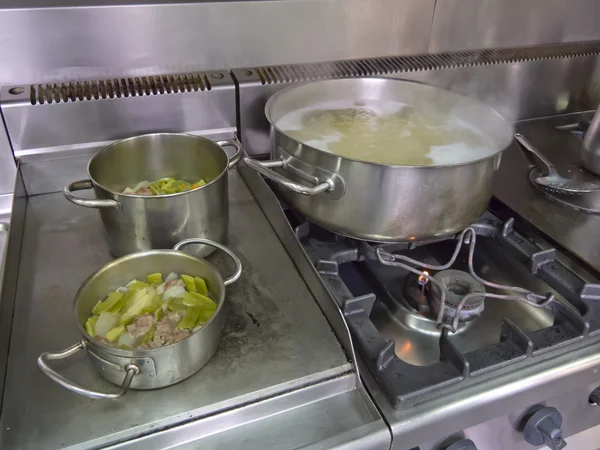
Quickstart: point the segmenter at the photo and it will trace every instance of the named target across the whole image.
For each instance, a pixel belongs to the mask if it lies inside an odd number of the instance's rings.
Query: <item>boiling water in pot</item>
[[[289,136],[307,145],[348,158],[374,163],[400,165],[443,165],[464,163],[484,158],[499,151],[491,139],[472,126],[452,115],[418,109],[403,103],[380,100],[370,100],[361,102],[347,101],[324,102],[320,104],[288,113],[275,122],[275,126]]]

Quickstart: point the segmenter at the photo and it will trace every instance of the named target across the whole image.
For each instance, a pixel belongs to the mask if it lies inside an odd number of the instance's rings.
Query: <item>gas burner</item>
[[[454,252],[448,262],[442,265],[432,265],[411,258],[405,255],[390,253],[380,246],[375,249],[375,253],[379,262],[384,265],[401,268],[419,276],[423,285],[427,283],[431,284],[437,288],[437,308],[437,327],[446,328],[454,333],[458,330],[459,322],[469,320],[469,316],[477,317],[483,310],[483,302],[485,298],[520,301],[537,308],[544,308],[554,301],[554,296],[550,294],[542,295],[517,286],[506,286],[486,281],[476,275],[473,266],[473,257],[475,249],[477,233],[474,226],[465,229],[458,237]],[[423,269],[440,271],[442,274],[448,270],[456,261],[462,245],[467,245],[469,249],[468,260],[469,278],[481,285],[480,289],[460,295],[451,290],[445,288],[443,275],[441,280],[430,274]],[[509,294],[488,293],[483,286],[511,293]],[[503,234],[513,226],[510,219],[504,226]]]
[[[428,287],[426,286],[428,280],[422,276],[414,273],[409,273],[405,280],[404,287],[404,297],[409,306],[413,308],[417,313],[426,314],[431,311],[430,305],[427,296]]]
[[[439,315],[442,298],[440,285],[445,287],[445,306],[443,310],[443,318],[450,323],[458,314],[458,322],[465,322],[470,321],[480,316],[484,309],[484,302],[486,290],[484,285],[469,274],[464,271],[449,269],[437,273],[432,277],[439,283],[432,283],[427,290],[427,297],[431,305],[435,315]],[[466,296],[467,299],[459,310],[458,308],[461,302]],[[482,295],[470,295],[480,293]]]
[[[600,331],[600,286],[586,283],[555,258],[555,249],[543,249],[513,230],[513,219],[503,223],[488,211],[479,221],[459,234],[430,242],[391,245],[346,239],[324,242],[315,227],[304,226],[308,232],[299,241],[316,270],[307,270],[308,274],[316,273],[341,310],[361,359],[395,408],[404,409],[431,399],[435,392],[444,389],[453,390],[477,381],[479,375],[512,366],[518,369],[550,351],[585,341]],[[561,294],[563,301],[554,301],[554,295],[539,292],[549,287]],[[506,281],[514,281],[517,286],[505,285]],[[528,270],[531,276],[522,276]]]

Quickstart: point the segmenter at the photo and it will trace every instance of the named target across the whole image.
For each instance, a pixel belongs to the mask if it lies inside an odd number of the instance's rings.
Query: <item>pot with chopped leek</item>
[[[178,133],[159,133],[139,136],[119,141],[101,150],[92,157],[88,165],[89,179],[72,183],[64,189],[65,198],[77,205],[99,209],[110,251],[116,256],[152,249],[170,248],[179,241],[193,237],[202,237],[221,242],[225,241],[229,217],[228,192],[228,171],[241,159],[242,149],[237,139],[215,142],[202,137]],[[211,252],[213,248],[206,246],[196,246],[192,251],[196,256],[205,257]],[[74,191],[94,188],[95,199],[79,197]],[[225,149],[229,145],[237,151],[230,159]]]
[[[118,398],[129,389],[152,389],[172,385],[192,375],[207,363],[217,348],[224,319],[225,287],[239,279],[242,270],[239,258],[223,245],[206,239],[188,239],[177,244],[173,250],[155,250],[135,253],[112,261],[89,277],[76,294],[74,304],[76,318],[82,337],[81,342],[63,351],[43,353],[38,359],[38,365],[44,373],[67,389],[94,398]],[[116,393],[105,393],[86,389],[65,378],[49,366],[48,361],[67,357],[80,350],[86,350],[102,377],[122,388]],[[212,246],[227,253],[235,264],[235,273],[225,281],[211,263],[178,250],[187,244],[200,244]]]

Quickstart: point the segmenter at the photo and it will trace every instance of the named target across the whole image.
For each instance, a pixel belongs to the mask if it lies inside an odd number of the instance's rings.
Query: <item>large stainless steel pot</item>
[[[466,227],[476,220],[486,208],[491,197],[493,177],[499,166],[501,153],[510,143],[513,135],[512,126],[490,107],[477,101],[455,93],[423,84],[394,79],[376,78],[356,78],[320,81],[290,87],[274,94],[267,103],[265,109],[266,116],[271,124],[272,160],[264,162],[245,158],[246,164],[281,186],[281,194],[293,207],[310,220],[327,229],[360,239],[387,242],[423,239],[453,233]],[[376,100],[381,99],[400,102],[413,106],[418,110],[430,110],[456,116],[489,136],[498,150],[495,154],[472,162],[440,166],[408,166],[377,164],[354,160],[316,149],[288,136],[275,125],[279,118],[292,111],[317,105],[323,101],[352,100]]]
[[[237,256],[221,244],[205,239],[189,239],[179,243],[171,250],[155,250],[136,253],[114,260],[90,276],[76,293],[74,303],[74,312],[82,340],[64,351],[43,353],[37,360],[39,368],[54,381],[73,392],[93,398],[114,399],[123,396],[129,389],[153,389],[171,385],[190,377],[206,364],[217,348],[224,320],[223,306],[225,301],[225,287],[239,279],[242,269],[241,262]],[[98,299],[105,297],[108,291],[116,289],[134,279],[145,279],[148,273],[182,273],[205,278],[210,293],[218,304],[215,314],[200,330],[180,342],[156,349],[142,350],[125,350],[107,346],[90,338],[85,331],[84,325]],[[66,358],[84,349],[102,377],[120,386],[119,392],[107,393],[90,390],[77,384],[55,371],[48,365],[48,361]],[[218,271],[208,262],[177,250],[188,244],[199,244],[208,245],[226,252],[234,261],[236,268],[234,274],[224,281]]]
[[[73,182],[64,189],[64,196],[71,202],[81,206],[99,209],[110,250],[116,257],[138,251],[170,248],[176,243],[186,238],[201,237],[224,243],[227,231],[229,217],[228,194],[228,172],[242,157],[242,148],[238,141],[234,140],[214,142],[202,137],[178,133],[158,133],[134,137],[116,142],[96,153],[88,164],[89,179]],[[205,179],[207,184],[193,190],[177,194],[146,197],[121,193],[127,187],[132,187],[144,180],[153,181],[165,177],[170,177],[191,181]],[[96,199],[77,197],[72,191],[94,188]],[[207,256],[213,249],[205,245],[194,250],[198,257]],[[237,151],[230,160],[223,147],[233,146]]]

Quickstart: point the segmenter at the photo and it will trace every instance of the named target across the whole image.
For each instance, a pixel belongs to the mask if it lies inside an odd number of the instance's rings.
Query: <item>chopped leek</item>
[[[200,307],[188,307],[185,311],[184,316],[177,326],[177,328],[184,329],[189,329],[193,328],[198,320],[200,313]]]
[[[95,326],[97,322],[98,318],[98,316],[92,316],[87,319],[87,320],[85,324],[85,329],[88,334],[92,337],[96,336],[95,335]]]
[[[161,306],[161,308],[157,309],[154,314],[155,322],[158,322],[163,318],[164,314],[164,310]]]
[[[182,273],[181,278],[184,282],[186,287],[189,292],[196,292],[196,287],[195,282],[193,277],[188,275],[183,274]]]
[[[128,283],[126,287],[130,290],[137,291],[139,291],[148,287],[149,285],[146,283],[142,282],[138,280],[133,280],[132,282]]]
[[[119,317],[116,315],[106,311],[101,313],[98,318],[95,325],[95,336],[105,336],[108,331],[113,328],[119,324]]]
[[[114,328],[113,328],[106,333],[106,339],[112,342],[114,341],[122,335],[125,331],[125,326],[121,325]]]
[[[151,313],[151,314],[158,310],[162,306],[162,302],[161,297],[157,295],[153,295],[152,299],[151,300],[147,305],[142,308],[141,312],[144,313]]]
[[[147,278],[148,284],[154,285],[158,285],[162,284],[162,273],[154,273],[149,275],[148,276]]]
[[[173,312],[182,312],[186,310],[186,306],[183,303],[183,299],[181,298],[171,298],[168,302],[168,309]]]
[[[196,306],[213,305],[215,304],[213,300],[206,296],[195,292],[186,292],[183,298],[183,304],[186,306]]]
[[[200,306],[200,310],[196,326],[202,325],[212,318],[215,312],[217,307],[216,303],[211,304],[213,305],[205,305],[201,307]]]
[[[93,310],[93,314],[99,314],[112,308],[123,296],[120,292],[111,292],[105,300],[97,303]]]
[[[120,321],[121,325],[126,325],[132,322],[135,317],[143,313],[144,308],[149,307],[152,305],[155,294],[152,288],[146,288],[146,289],[138,291],[134,297],[131,306],[125,311],[121,317]]]
[[[196,290],[199,294],[206,295],[208,294],[208,290],[206,282],[203,278],[199,277],[194,277],[194,279]]]

